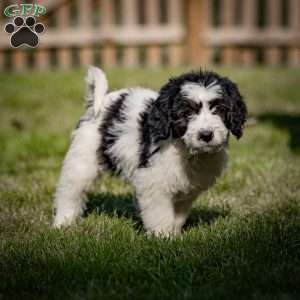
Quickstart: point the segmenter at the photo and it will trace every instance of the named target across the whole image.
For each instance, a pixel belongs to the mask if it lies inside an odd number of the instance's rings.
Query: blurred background
[[[9,35],[4,30],[4,26],[13,19],[0,14],[0,280],[0,299],[129,299],[171,299],[296,300],[300,299],[300,35],[300,0],[38,0],[31,2],[46,6],[47,14],[37,19],[45,25],[45,32],[40,35],[40,45],[36,48],[11,48]],[[53,197],[64,157],[70,142],[70,134],[84,112],[84,77],[89,63],[106,69],[110,90],[139,85],[158,90],[170,77],[202,66],[213,69],[237,83],[248,107],[249,117],[241,141],[230,138],[230,158],[227,170],[214,187],[197,199],[181,238],[168,241],[149,238],[136,218],[131,187],[110,176],[102,177],[88,195],[89,201],[85,217],[76,225],[61,231],[52,230]],[[31,3],[23,0],[6,1],[0,0],[0,11],[10,4]]]
[[[46,6],[47,14],[38,18],[40,22],[45,23],[46,30],[41,36],[39,48],[33,49],[12,49],[9,42],[9,35],[2,30],[0,34],[0,66],[1,70],[45,69],[56,67],[65,69],[92,64],[108,67],[119,66],[133,67],[142,65],[149,67],[165,66],[226,64],[227,65],[254,65],[258,64],[300,66],[300,0],[84,0],[57,0],[19,1],[0,1],[1,12],[8,4],[25,3],[38,3]],[[1,14],[2,28],[10,19]]]

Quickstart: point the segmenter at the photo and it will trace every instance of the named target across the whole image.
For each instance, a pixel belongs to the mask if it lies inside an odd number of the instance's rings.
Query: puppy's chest
[[[222,171],[226,165],[227,155],[225,151],[214,154],[207,154],[196,156],[186,160],[183,164],[182,181],[183,184],[181,189],[178,191],[177,198],[181,198],[182,197],[186,198],[188,194],[192,197],[196,196],[201,192],[206,190],[215,183],[217,178],[221,175]]]

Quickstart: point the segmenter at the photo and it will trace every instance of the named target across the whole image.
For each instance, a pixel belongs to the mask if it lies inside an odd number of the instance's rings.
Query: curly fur
[[[247,110],[236,84],[229,80],[228,78],[222,77],[213,72],[204,71],[200,70],[199,72],[193,72],[187,73],[175,78],[171,78],[167,84],[162,87],[159,93],[159,96],[153,109],[153,134],[155,134],[159,140],[168,138],[172,131],[174,138],[184,135],[187,121],[182,119],[179,115],[182,111],[177,107],[181,105],[177,103],[181,96],[180,90],[183,84],[189,82],[198,83],[206,87],[214,83],[219,84],[222,88],[222,101],[220,104],[219,112],[222,116],[225,124],[230,131],[239,139],[242,135],[242,127],[246,119]]]
[[[119,175],[133,185],[141,217],[146,229],[153,234],[167,236],[179,232],[187,217],[193,202],[201,192],[207,190],[216,180],[226,165],[229,132],[239,139],[242,135],[247,112],[245,104],[236,84],[228,79],[213,72],[204,71],[192,72],[170,79],[158,93],[145,88],[133,88],[107,93],[107,82],[102,71],[93,67],[89,70],[87,79],[88,85],[87,111],[80,121],[74,133],[72,143],[65,159],[54,202],[56,213],[54,220],[55,227],[69,224],[84,212],[85,193],[96,178],[106,171]],[[102,99],[98,97],[100,90]]]

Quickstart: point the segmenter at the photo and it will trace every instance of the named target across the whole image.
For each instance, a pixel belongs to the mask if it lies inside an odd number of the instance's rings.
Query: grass
[[[299,93],[300,69],[264,68],[245,69],[231,68],[217,70],[238,82],[247,102],[251,116],[256,118],[256,125],[247,127],[244,137],[238,142],[231,138],[229,167],[218,183],[197,201],[182,236],[172,240],[163,240],[146,237],[140,221],[134,213],[131,196],[131,189],[115,178],[104,177],[89,194],[90,202],[85,218],[72,227],[60,231],[51,228],[52,198],[64,154],[68,146],[70,133],[83,111],[84,72],[80,70],[69,72],[50,71],[45,73],[0,74],[0,147],[1,151],[0,170],[0,298],[61,299],[232,299],[299,299],[300,295],[300,97]],[[157,89],[169,76],[184,70],[125,70],[115,69],[108,73],[111,89],[140,84]]]

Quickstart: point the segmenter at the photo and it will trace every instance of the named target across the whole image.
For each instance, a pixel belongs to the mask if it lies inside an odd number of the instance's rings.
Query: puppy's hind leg
[[[84,212],[86,197],[86,192],[97,177],[99,166],[97,159],[97,151],[100,137],[97,131],[97,127],[95,123],[83,124],[76,132],[68,152],[65,158],[55,196],[54,205],[55,214],[53,226],[58,227],[64,225],[68,225]]]
[[[71,223],[74,219],[82,214],[85,207],[86,196],[85,193],[93,182],[97,176],[99,165],[97,159],[97,150],[99,146],[100,140],[98,129],[97,115],[103,110],[103,101],[108,88],[107,80],[105,75],[100,69],[93,67],[89,67],[86,79],[87,86],[86,105],[86,111],[79,123],[74,135],[70,148],[65,158],[60,178],[55,195],[54,206],[55,211],[54,226],[58,227]]]

